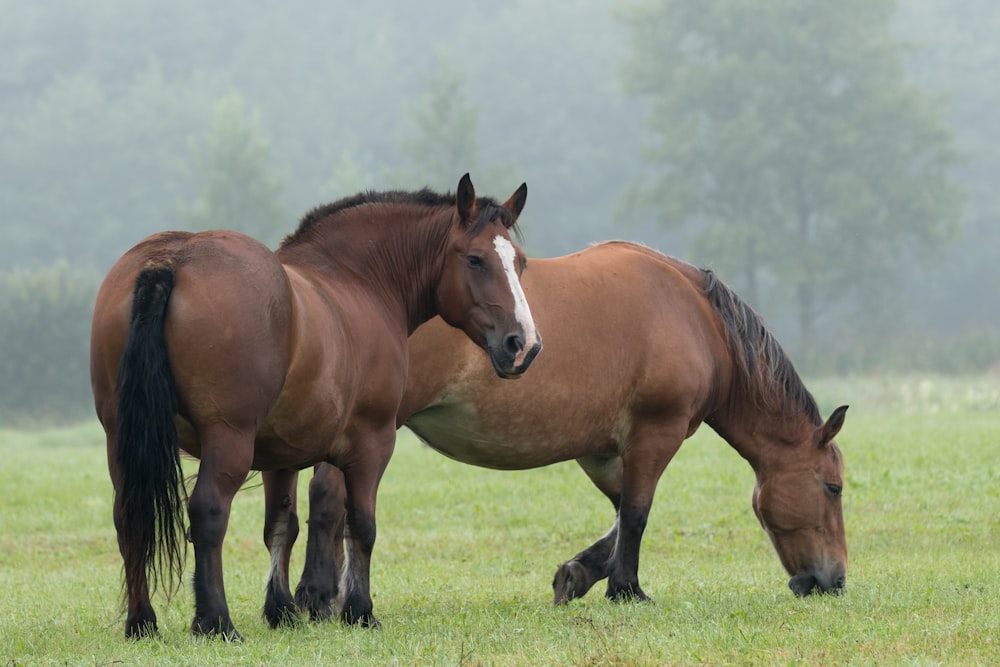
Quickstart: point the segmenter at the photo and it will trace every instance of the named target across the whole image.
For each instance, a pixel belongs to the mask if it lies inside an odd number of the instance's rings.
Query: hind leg
[[[115,492],[113,511],[113,519],[117,534],[119,551],[122,557],[125,572],[137,572],[136,577],[131,581],[126,580],[124,601],[126,613],[125,628],[125,636],[129,639],[139,639],[152,636],[159,636],[157,617],[151,603],[149,585],[146,568],[133,562],[137,555],[124,547],[121,537],[124,531],[121,503],[121,495],[118,491],[120,483],[120,477],[115,463],[117,443],[110,418],[105,417],[105,422],[109,472]]]
[[[609,561],[617,539],[618,523],[617,517],[615,523],[607,533],[592,545],[561,565],[554,576],[553,585],[553,603],[558,605],[583,596],[599,581],[608,576]],[[576,460],[595,485],[610,499],[617,513],[620,501],[622,476],[622,459],[617,456],[596,456]]]
[[[224,426],[218,426],[201,432],[202,450],[198,478],[188,504],[191,537],[195,554],[194,584],[195,614],[190,631],[196,635],[212,635],[238,641],[242,639],[232,623],[224,589],[222,550],[233,498],[245,480],[250,468],[253,456],[254,434],[234,431]]]
[[[262,472],[265,500],[264,542],[270,554],[271,564],[267,584],[263,616],[271,627],[275,628],[284,623],[293,623],[297,616],[297,611],[291,594],[289,582],[289,563],[291,551],[300,529],[296,509],[296,497],[298,472],[294,470]]]
[[[340,577],[344,567],[344,533],[346,517],[344,480],[340,471],[332,465],[324,463],[314,467],[314,474],[309,486],[309,509],[306,553],[303,571],[295,592],[295,601],[299,608],[308,612],[312,620],[325,620],[333,615],[337,597]]]
[[[151,603],[148,581],[144,570],[139,580],[126,587],[126,609],[125,636],[129,639],[138,639],[151,636],[159,636],[157,618]],[[129,568],[131,555],[123,548],[119,541],[119,550],[123,558],[125,568]],[[116,507],[114,519],[117,528],[120,523],[119,514]]]

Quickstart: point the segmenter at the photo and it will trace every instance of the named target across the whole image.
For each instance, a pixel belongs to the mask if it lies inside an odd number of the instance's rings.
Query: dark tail
[[[129,334],[118,370],[116,394],[118,403],[116,460],[118,473],[114,503],[115,518],[125,567],[126,590],[136,590],[146,581],[152,589],[162,584],[170,595],[176,590],[184,564],[184,492],[176,427],[173,420],[178,406],[168,358],[164,330],[166,311],[175,278],[173,266],[145,268],[136,278]]]

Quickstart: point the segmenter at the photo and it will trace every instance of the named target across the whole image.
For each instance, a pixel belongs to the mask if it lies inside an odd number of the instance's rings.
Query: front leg
[[[344,532],[346,519],[344,478],[339,469],[328,463],[322,463],[314,467],[314,474],[309,486],[309,508],[306,552],[302,575],[296,588],[295,599],[298,608],[309,613],[311,620],[325,620],[333,615],[338,593],[339,579],[344,569]]]
[[[687,422],[678,420],[676,428],[672,428],[670,423],[641,422],[635,425],[622,455],[622,488],[618,515],[616,543],[609,562],[606,597],[616,601],[649,600],[639,585],[638,572],[640,547],[658,481],[667,465],[683,441]]]
[[[561,565],[553,578],[553,604],[558,605],[565,604],[574,599],[582,597],[599,581],[608,576],[609,560],[617,540],[618,530],[618,520],[605,535],[589,547]]]
[[[616,520],[611,529],[602,537],[589,547],[561,565],[557,571],[553,580],[554,604],[559,605],[583,596],[599,581],[607,577],[609,573],[609,562],[618,538],[618,511],[620,507],[623,469],[621,457],[616,454],[603,454],[577,459],[577,462],[594,484],[611,501],[616,513]]]
[[[606,595],[609,599],[616,601],[648,601],[648,597],[641,589],[638,579],[639,551],[651,504],[651,498],[640,497],[632,501],[625,493],[625,501],[619,514],[617,525],[617,539],[608,570],[608,583]]]
[[[379,623],[373,615],[373,605],[370,593],[370,569],[371,557],[376,538],[376,524],[375,513],[377,488],[391,456],[395,440],[394,423],[380,433],[374,432],[354,440],[355,453],[350,463],[342,467],[346,489],[347,531],[346,566],[344,570],[342,585],[344,596],[341,618],[343,622],[368,627],[378,627]]]
[[[291,551],[299,531],[296,503],[298,472],[294,470],[280,470],[262,472],[265,502],[264,541],[270,554],[271,564],[268,578],[263,615],[272,628],[293,623],[297,617],[297,610],[291,594],[289,582],[289,563]]]

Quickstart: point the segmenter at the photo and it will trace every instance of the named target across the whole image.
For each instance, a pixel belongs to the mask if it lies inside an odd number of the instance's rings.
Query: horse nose
[[[846,582],[846,575],[843,571],[833,576],[824,583],[822,579],[817,579],[817,587],[820,592],[834,595],[838,595],[845,590]]]
[[[515,356],[524,349],[524,338],[519,334],[508,334],[503,341],[504,350],[511,356]]]

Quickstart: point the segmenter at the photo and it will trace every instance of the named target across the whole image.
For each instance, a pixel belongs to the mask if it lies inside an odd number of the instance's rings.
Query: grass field
[[[127,643],[118,604],[120,568],[110,513],[111,490],[97,423],[46,431],[0,431],[3,476],[0,539],[0,663],[4,665],[438,665],[867,664],[875,665],[1000,664],[1000,376],[962,379],[890,378],[810,383],[825,413],[841,402],[852,406],[839,440],[847,463],[845,511],[851,560],[846,594],[796,599],[785,586],[787,578],[751,511],[752,470],[706,427],[686,443],[662,479],[644,542],[640,578],[655,604],[611,604],[603,598],[601,584],[585,598],[560,608],[551,607],[551,579],[557,565],[590,543],[612,525],[611,507],[572,463],[527,472],[496,472],[460,465],[428,450],[404,433],[380,490],[378,539],[372,573],[375,610],[384,627],[374,632],[326,622],[273,631],[259,618],[268,559],[262,543],[262,491],[256,486],[238,495],[226,544],[226,583],[234,621],[247,640],[238,646],[188,636],[193,607],[188,584],[171,602],[156,599],[163,639]],[[300,569],[305,538],[300,538],[292,568]]]

